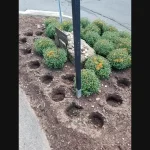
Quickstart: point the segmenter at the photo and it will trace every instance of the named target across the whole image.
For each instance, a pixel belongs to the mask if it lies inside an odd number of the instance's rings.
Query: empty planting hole
[[[84,107],[80,106],[73,102],[68,108],[67,106],[66,113],[69,117],[79,117],[80,113],[80,112],[83,108]]]
[[[53,89],[52,94],[52,100],[56,101],[57,102],[62,101],[65,97],[65,89],[62,87],[58,87],[60,88]]]
[[[30,54],[31,53],[31,49],[24,49],[23,51],[22,49],[22,54],[25,55]]]
[[[29,62],[29,67],[32,69],[36,69],[40,67],[40,65],[39,61],[35,60],[37,61],[33,61]]]
[[[67,75],[63,75],[62,78],[62,79],[66,81],[73,82],[74,80],[75,75],[73,74],[65,74]]]
[[[102,116],[103,115],[98,112],[93,112],[89,115],[89,119],[91,120],[91,124],[92,123],[96,126],[100,128],[102,128],[102,127],[104,124],[104,117]]]
[[[121,96],[120,96],[116,94],[112,94],[108,96],[106,101],[107,101],[108,104],[114,107],[116,107],[120,105],[121,105],[123,100],[122,100]]]
[[[41,78],[41,82],[47,84],[48,84],[53,80],[53,76],[51,75],[47,75],[49,74],[42,76]]]
[[[28,30],[23,34],[26,36],[33,36],[33,31],[32,30]]]
[[[27,38],[25,37],[20,37],[19,39],[22,43],[26,43],[27,42]]]
[[[120,80],[119,78],[117,82],[118,86],[125,88],[125,87],[129,87],[131,83],[130,83],[129,79],[125,78],[121,78]]]

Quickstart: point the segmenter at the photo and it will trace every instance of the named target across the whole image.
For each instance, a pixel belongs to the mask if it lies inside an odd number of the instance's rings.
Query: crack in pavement
[[[88,13],[96,15],[94,14],[96,14],[108,19],[116,23],[125,28],[126,28],[126,29],[131,31],[132,30],[121,23],[112,18],[106,16],[102,14],[87,8],[83,6],[80,6],[81,10],[88,12]],[[65,1],[71,4],[71,1],[67,0]]]

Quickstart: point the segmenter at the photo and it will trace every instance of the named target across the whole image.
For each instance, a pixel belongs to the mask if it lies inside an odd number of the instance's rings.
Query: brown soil
[[[72,90],[73,84],[72,79],[75,73],[73,65],[69,62],[67,62],[62,70],[50,70],[44,65],[42,57],[39,56],[34,53],[33,42],[36,37],[44,36],[44,32],[41,36],[36,35],[37,31],[41,31],[38,26],[43,24],[45,17],[19,16],[19,37],[26,37],[27,42],[19,42],[19,84],[30,98],[30,103],[40,121],[41,125],[45,131],[48,140],[51,146],[55,150],[131,150],[131,80],[131,71],[130,69],[123,71],[113,71],[109,80],[102,81],[102,87],[98,94],[88,97],[89,98],[84,97],[77,99]],[[25,32],[29,32],[26,35]],[[31,52],[29,49],[30,46]]]

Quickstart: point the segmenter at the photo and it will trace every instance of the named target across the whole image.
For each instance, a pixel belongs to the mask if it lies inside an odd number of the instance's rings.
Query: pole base
[[[81,89],[79,90],[76,89],[76,94],[77,98],[80,98],[81,96]]]

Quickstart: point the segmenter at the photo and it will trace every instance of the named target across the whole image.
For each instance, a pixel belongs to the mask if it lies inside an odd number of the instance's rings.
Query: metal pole
[[[80,0],[72,0],[72,10],[73,22],[73,26],[74,40],[74,44],[75,58],[75,62],[76,78],[76,94],[77,98],[80,98],[81,96],[81,50],[80,52],[81,47],[80,38]]]
[[[60,21],[62,24],[62,20],[61,7],[60,0],[58,0],[59,11]]]

